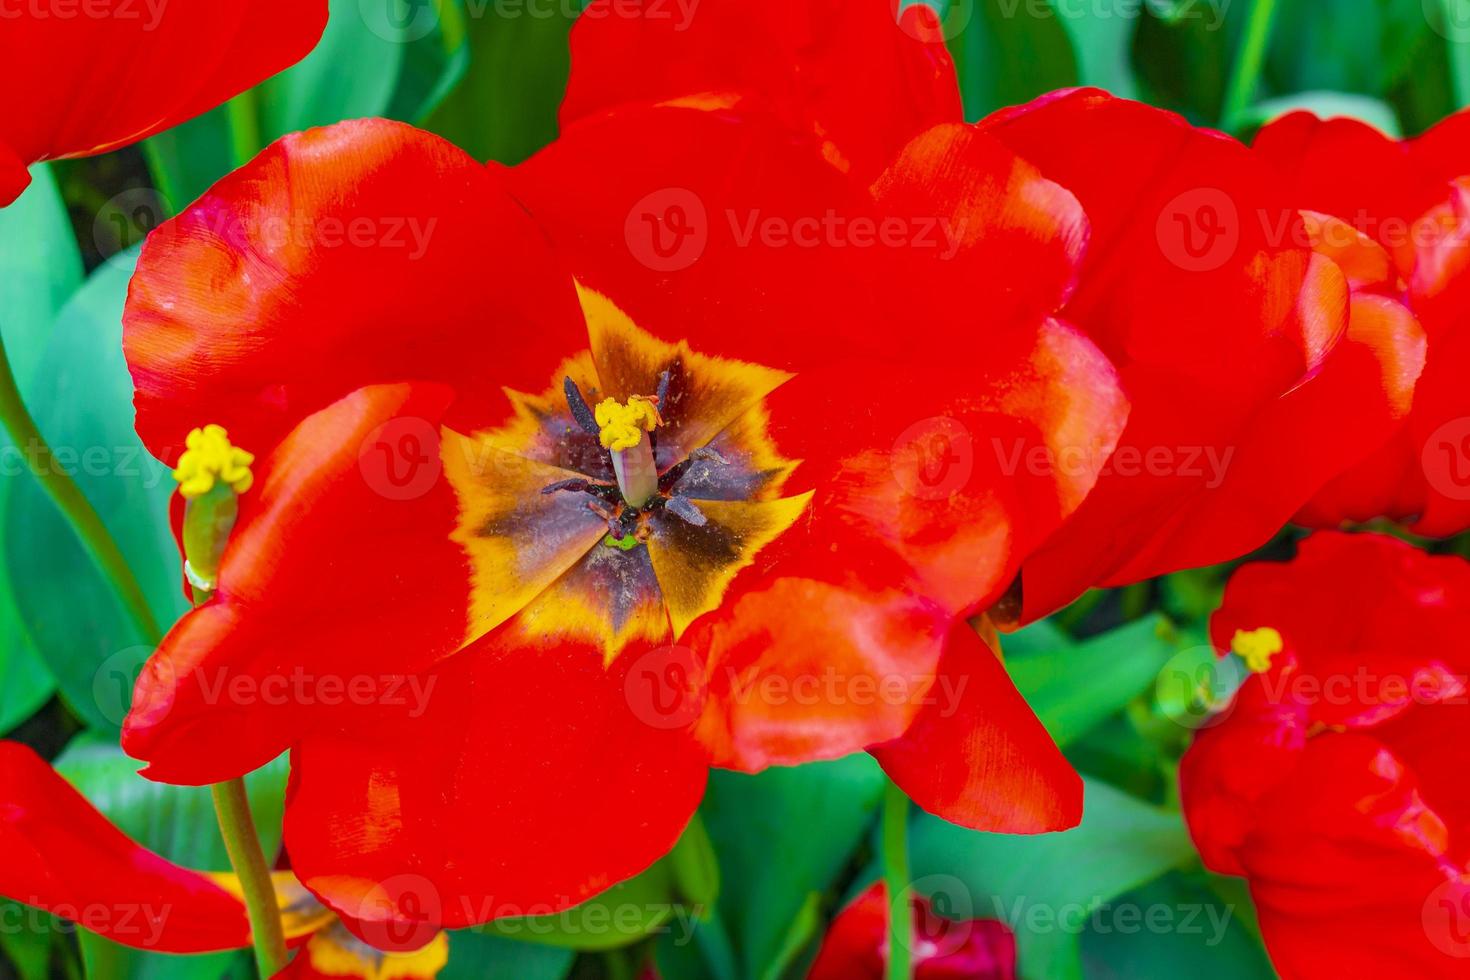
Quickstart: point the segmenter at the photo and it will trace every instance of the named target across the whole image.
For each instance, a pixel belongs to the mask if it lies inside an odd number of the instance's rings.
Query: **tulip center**
[[[782,371],[693,350],[685,343],[667,343],[642,330],[603,296],[583,290],[590,349],[566,358],[543,393],[510,393],[515,410],[509,422],[468,435],[446,431],[441,454],[461,511],[452,538],[463,548],[474,571],[469,641],[512,620],[539,637],[596,644],[609,662],[629,645],[672,643],[699,617],[718,608],[737,574],[755,574],[756,554],[797,524],[810,502],[810,493],[787,494],[786,485],[798,463],[781,455],[768,432],[767,396],[791,377]]]

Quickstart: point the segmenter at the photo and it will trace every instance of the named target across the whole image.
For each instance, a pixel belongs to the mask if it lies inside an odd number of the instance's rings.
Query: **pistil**
[[[641,508],[657,495],[659,490],[657,469],[649,436],[662,421],[658,411],[656,398],[633,396],[624,404],[608,397],[594,411],[601,445],[609,451],[619,489],[626,503],[633,508]]]

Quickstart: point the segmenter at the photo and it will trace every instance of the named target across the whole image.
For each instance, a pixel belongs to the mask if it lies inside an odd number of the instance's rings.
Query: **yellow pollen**
[[[649,397],[634,395],[625,404],[609,397],[598,405],[594,412],[596,422],[600,428],[599,441],[604,448],[614,451],[626,451],[639,445],[643,432],[651,432],[662,423],[655,399]]]
[[[252,454],[232,445],[224,428],[214,423],[190,432],[186,439],[186,449],[172,475],[179,485],[179,493],[186,498],[198,498],[213,489],[217,481],[223,482],[237,494],[244,494],[254,482],[250,466],[255,459]]]
[[[1254,630],[1237,630],[1232,639],[1231,646],[1232,650],[1243,658],[1249,670],[1255,673],[1263,673],[1270,670],[1272,658],[1284,648],[1282,636],[1275,628],[1264,627]]]

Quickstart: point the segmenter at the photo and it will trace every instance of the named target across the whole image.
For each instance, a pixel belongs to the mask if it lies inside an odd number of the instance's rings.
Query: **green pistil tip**
[[[603,544],[609,547],[613,547],[625,552],[633,549],[639,546],[640,542],[632,535],[627,535],[621,539],[616,539],[610,533],[603,538]]]

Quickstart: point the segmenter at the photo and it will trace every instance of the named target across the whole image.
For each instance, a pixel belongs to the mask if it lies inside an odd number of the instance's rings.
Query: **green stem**
[[[141,586],[116,542],[97,512],[70,476],[56,464],[54,455],[24,403],[5,349],[4,340],[0,336],[0,421],[18,449],[34,461],[33,473],[47,495],[62,513],[97,565],[112,585],[145,642],[156,644],[162,635]]]
[[[1251,0],[1244,31],[1231,74],[1222,111],[1222,127],[1228,131],[1235,131],[1242,123],[1256,90],[1269,46],[1277,0]]]
[[[907,841],[908,799],[895,783],[889,782],[883,804],[880,849],[884,880],[889,904],[889,914],[887,980],[911,980],[912,916],[909,906],[910,873]]]
[[[212,791],[218,822],[232,866],[240,881],[251,929],[257,967],[261,980],[268,980],[286,966],[287,950],[278,901],[268,866],[260,846],[243,779],[236,779],[213,785]]]
[[[258,109],[258,98],[255,89],[249,89],[236,96],[227,103],[233,159],[236,167],[244,166],[262,149],[262,140]]]

